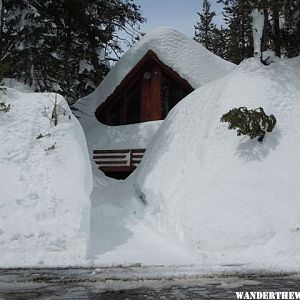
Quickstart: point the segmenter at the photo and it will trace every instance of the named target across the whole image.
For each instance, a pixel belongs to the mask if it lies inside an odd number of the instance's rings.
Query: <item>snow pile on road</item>
[[[200,88],[188,96],[173,109],[159,129],[138,170],[135,184],[138,196],[147,203],[146,220],[166,239],[178,243],[204,264],[243,264],[250,263],[262,267],[300,268],[300,112],[300,57],[288,60],[279,60],[266,67],[255,58],[247,60],[225,77]],[[251,108],[264,107],[266,114],[274,114],[277,119],[277,124],[273,132],[267,135],[262,143],[244,136],[238,138],[235,131],[229,131],[226,124],[220,122],[220,117],[231,109],[240,106]]]
[[[0,255],[0,267],[51,266],[82,265],[86,263],[86,259],[89,243],[90,201],[89,197],[92,189],[92,175],[89,158],[84,135],[79,123],[70,111],[63,97],[57,96],[57,104],[58,123],[56,127],[50,120],[55,101],[55,94],[26,92],[8,88],[2,99],[11,106],[7,113],[0,112]]]

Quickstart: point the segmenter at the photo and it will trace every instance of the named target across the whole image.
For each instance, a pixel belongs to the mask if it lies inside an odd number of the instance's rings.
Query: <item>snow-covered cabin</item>
[[[194,90],[229,73],[234,67],[234,65],[216,56],[198,43],[173,29],[165,27],[160,27],[148,33],[123,55],[92,94],[78,101],[77,107],[84,113],[80,116],[83,120],[88,141],[93,140],[89,145],[95,151],[94,156],[102,171],[110,174],[114,172],[132,172],[140,161],[143,155],[144,150],[148,145],[142,145],[135,136],[128,134],[131,128],[133,134],[136,125],[151,121],[163,120],[174,106],[186,96]],[[125,128],[119,125],[127,125],[126,147],[119,143],[120,139],[116,139],[116,145],[113,141],[105,145],[100,141],[112,127]],[[148,141],[152,140],[144,137],[139,130],[140,139]],[[99,123],[97,125],[89,116],[95,116]],[[103,124],[108,125],[105,132]],[[133,150],[141,147],[143,150]],[[102,127],[102,134],[98,132]],[[95,141],[95,135],[99,142]]]
[[[150,121],[161,120],[165,118],[169,112],[177,103],[194,90],[187,80],[183,78],[175,71],[170,67],[162,62],[153,50],[148,50],[144,56],[140,59],[123,79],[113,92],[97,109],[95,113],[98,120],[105,124],[114,126],[131,124]]]

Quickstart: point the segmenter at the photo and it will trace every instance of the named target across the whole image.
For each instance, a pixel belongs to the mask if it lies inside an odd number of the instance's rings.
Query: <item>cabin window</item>
[[[122,121],[121,123],[122,106],[123,100],[121,97],[120,100],[115,103],[111,108],[109,112],[109,116],[110,122],[108,122],[112,125],[121,125]]]
[[[140,120],[141,100],[141,85],[140,81],[137,81],[131,89],[127,93],[125,97],[126,109],[126,123],[128,124],[139,123],[141,119]]]
[[[163,118],[165,118],[172,108],[181,100],[190,93],[185,89],[176,81],[166,76],[163,77],[162,88],[163,95],[162,98],[162,114]]]

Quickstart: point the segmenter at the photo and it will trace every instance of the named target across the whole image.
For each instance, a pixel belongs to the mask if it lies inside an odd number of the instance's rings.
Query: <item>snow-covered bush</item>
[[[267,115],[264,111],[262,107],[255,109],[249,110],[245,107],[241,107],[237,108],[232,109],[221,117],[220,121],[223,122],[229,123],[228,128],[229,130],[233,129],[237,129],[237,136],[244,135],[248,135],[252,139],[257,137],[259,142],[262,142],[267,132],[272,132],[276,124],[276,119],[274,115]]]
[[[48,106],[44,108],[43,112],[42,112],[44,116],[48,118],[50,120],[50,124],[52,124],[55,126],[57,126],[61,117],[65,117],[70,120],[71,119],[71,115],[70,112],[59,103],[58,102],[58,95],[56,92],[55,96],[54,101],[49,100],[52,104],[51,107]]]

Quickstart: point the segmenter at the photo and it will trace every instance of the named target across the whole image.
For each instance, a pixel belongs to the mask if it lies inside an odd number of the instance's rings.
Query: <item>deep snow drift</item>
[[[134,134],[136,140],[150,145],[139,169],[125,181],[120,182],[107,178],[94,166],[94,188],[90,197],[92,186],[90,163],[82,130],[62,99],[58,126],[50,125],[49,116],[55,95],[26,92],[8,89],[5,101],[12,106],[9,112],[0,114],[0,266],[56,266],[96,264],[103,265],[138,263],[147,264],[198,264],[206,270],[230,265],[241,268],[300,269],[300,131],[300,57],[289,60],[278,60],[269,66],[264,66],[256,59],[248,59],[225,77],[201,87],[178,104],[162,124],[151,143],[151,136],[155,133],[149,128],[160,124],[143,124],[136,126],[134,132],[128,127],[115,128],[115,135],[120,145],[125,141],[123,135]],[[263,143],[244,137],[237,137],[235,131],[228,131],[226,124],[220,123],[220,117],[234,107],[254,108],[262,106],[268,114],[273,113],[278,120],[274,133],[267,134]],[[90,131],[90,146],[100,140],[99,145],[112,145],[114,135],[97,137],[97,132]],[[47,134],[51,136],[35,139],[40,134]],[[92,202],[91,218],[89,215],[90,198]]]
[[[58,126],[49,121],[56,95],[45,93],[34,93],[28,90],[19,91],[9,88],[2,100],[11,105],[10,111],[6,113],[0,112],[0,254],[0,267],[54,266],[85,265],[88,250],[90,230],[89,226],[90,216],[90,193],[92,189],[92,173],[85,138],[80,124],[70,111],[64,99],[58,95]],[[40,134],[48,136],[37,139]],[[51,149],[54,144],[55,148]]]
[[[147,151],[140,167],[137,171],[135,183],[138,195],[147,202],[145,220],[167,240],[175,242],[197,259],[200,264],[253,264],[259,267],[300,268],[300,103],[300,57],[288,60],[279,60],[266,67],[255,59],[246,60],[226,77],[210,83],[200,88],[188,96],[175,107],[161,126]],[[235,131],[229,131],[225,123],[220,123],[220,117],[231,109],[240,106],[255,108],[262,106],[267,114],[274,114],[277,119],[277,124],[273,133],[267,135],[262,143],[245,137],[237,137]]]

